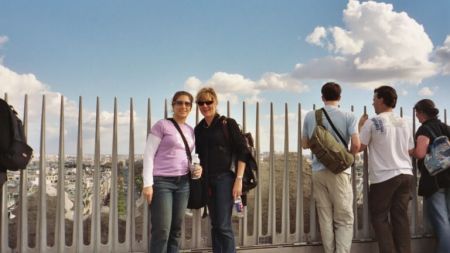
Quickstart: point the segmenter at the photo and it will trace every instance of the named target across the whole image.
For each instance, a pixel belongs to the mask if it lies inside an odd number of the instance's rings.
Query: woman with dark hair
[[[437,253],[450,253],[450,174],[449,170],[441,172],[434,176],[430,175],[424,165],[424,157],[429,151],[429,146],[434,140],[434,136],[445,136],[450,137],[450,127],[443,123],[438,118],[439,111],[435,106],[434,102],[429,99],[421,99],[414,107],[416,116],[421,124],[416,133],[416,145],[414,155],[418,160],[418,165],[421,175],[419,183],[418,195],[423,196],[428,217],[436,234],[438,240]]]
[[[191,110],[193,101],[193,97],[190,93],[183,91],[177,91],[173,97],[172,102],[173,118],[174,122],[168,119],[164,119],[160,120],[154,124],[148,137],[145,148],[143,162],[143,194],[148,203],[151,216],[151,239],[149,252],[154,253],[174,253],[179,252],[182,223],[189,197],[189,170],[190,162],[187,156],[187,150],[184,143],[184,138],[186,140],[188,147],[191,152],[194,150],[194,131],[192,127],[186,124],[186,120]],[[193,177],[200,177],[202,172],[201,166],[197,166],[193,172]],[[181,133],[176,129],[175,122],[178,124]],[[181,137],[182,132],[185,138]]]

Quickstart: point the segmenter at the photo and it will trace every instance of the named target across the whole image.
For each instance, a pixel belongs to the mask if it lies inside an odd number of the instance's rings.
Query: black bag
[[[18,117],[16,111],[10,106],[8,106],[9,114],[11,129],[11,142],[7,152],[1,154],[0,159],[0,166],[9,170],[14,171],[25,169],[27,164],[31,161],[33,149],[27,144],[25,135],[23,125],[21,121]]]
[[[190,185],[190,192],[188,201],[187,208],[192,209],[199,209],[205,206],[207,201],[207,194],[206,187],[204,182],[204,178],[202,177],[198,179],[192,179],[192,178],[189,171]],[[190,150],[187,142],[185,137],[178,124],[173,118],[169,118],[168,120],[170,120],[174,125],[180,134],[183,140],[183,142],[185,146],[186,154],[188,158],[188,159],[190,163],[192,159]]]
[[[251,190],[257,186],[258,182],[257,178],[258,166],[255,157],[256,152],[254,146],[253,138],[250,132],[244,133],[240,131],[241,137],[245,140],[248,151],[248,155],[245,161],[245,168],[242,181],[242,192],[247,193]],[[227,122],[224,116],[222,120],[223,131],[226,139],[230,140],[229,135],[229,131]]]

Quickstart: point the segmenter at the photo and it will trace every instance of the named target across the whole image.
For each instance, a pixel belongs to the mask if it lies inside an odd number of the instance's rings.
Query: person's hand
[[[195,168],[193,172],[193,177],[196,178],[200,178],[202,176],[202,172],[203,170],[201,166],[202,165],[197,164],[196,163]]]
[[[359,129],[361,129],[364,124],[368,119],[368,115],[367,114],[363,114],[360,119],[358,125]]]
[[[240,196],[242,195],[242,178],[236,178],[234,183],[232,192],[233,196],[234,200],[235,199]]]
[[[152,199],[153,195],[153,188],[152,186],[148,186],[143,188],[143,195],[146,200],[147,200],[148,204],[151,204]]]

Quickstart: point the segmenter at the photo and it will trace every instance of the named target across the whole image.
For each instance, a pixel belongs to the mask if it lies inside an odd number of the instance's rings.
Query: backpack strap
[[[322,109],[316,110],[316,122],[317,120],[317,115],[318,115],[317,111],[319,111],[320,117],[320,125],[322,125],[322,118],[321,116],[322,112],[324,113],[330,125],[339,138],[346,148],[348,147],[348,145],[347,143],[341,135],[337,129],[334,125],[325,109],[324,108],[320,108]],[[317,124],[319,124],[318,122]]]
[[[180,127],[176,121],[172,118],[168,118],[174,125],[177,130],[180,134],[182,138],[184,144],[187,157],[190,163],[192,161],[191,152],[189,146],[185,137]]]

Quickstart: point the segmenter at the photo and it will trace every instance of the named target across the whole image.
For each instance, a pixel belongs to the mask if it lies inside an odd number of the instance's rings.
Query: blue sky
[[[30,94],[32,117],[39,114],[41,95],[46,93],[50,109],[56,117],[59,112],[55,109],[60,93],[67,99],[67,117],[76,117],[78,97],[82,95],[88,124],[98,95],[101,99],[106,125],[110,117],[113,97],[118,97],[120,110],[125,121],[130,96],[134,98],[134,105],[140,120],[144,119],[147,99],[151,97],[155,120],[161,117],[163,98],[170,98],[174,91],[184,89],[194,92],[204,85],[212,86],[219,92],[221,101],[230,100],[233,107],[240,108],[241,101],[260,101],[263,113],[267,113],[269,102],[273,102],[277,114],[282,115],[284,103],[288,103],[291,113],[295,113],[300,102],[307,111],[314,104],[320,105],[320,87],[325,81],[334,80],[344,87],[342,107],[367,105],[371,109],[372,88],[385,84],[394,85],[400,94],[399,105],[409,109],[419,99],[427,97],[435,100],[440,108],[449,108],[450,82],[450,0],[420,1],[330,1],[318,0],[296,1],[204,1],[0,1],[0,93],[8,93],[11,102],[20,106],[24,93]],[[59,128],[50,122],[48,138]],[[68,124],[68,136],[73,133]]]

